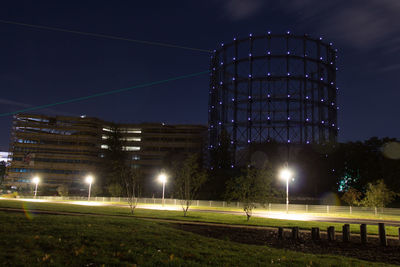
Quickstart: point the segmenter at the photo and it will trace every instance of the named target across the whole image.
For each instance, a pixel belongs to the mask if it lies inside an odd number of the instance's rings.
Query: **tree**
[[[207,175],[205,171],[201,168],[200,161],[200,157],[196,154],[188,154],[190,155],[185,155],[183,161],[177,161],[173,162],[172,172],[175,179],[174,181],[175,189],[177,195],[181,201],[184,216],[186,216],[189,208],[191,205],[193,200],[197,198],[198,191],[207,179]]]
[[[118,197],[122,196],[123,192],[123,188],[120,183],[114,182],[116,183],[113,183],[108,186],[107,185],[107,189],[109,193],[112,197]]]
[[[272,186],[274,174],[270,169],[262,168],[264,169],[257,169],[250,167],[242,171],[242,175],[233,178],[228,182],[227,187],[227,191],[226,193],[228,200],[232,201],[232,200],[241,202],[248,221],[251,218],[253,209],[259,204],[263,205],[270,199],[283,194]]]
[[[6,169],[6,162],[2,161],[0,163],[0,184],[2,184],[4,177]]]
[[[66,196],[68,196],[69,190],[68,186],[64,184],[59,186],[58,185],[57,190],[58,194],[63,197]]]
[[[364,197],[361,202],[364,206],[371,207],[380,207],[382,208],[393,201],[398,194],[388,189],[386,185],[382,179],[380,180],[379,180],[374,183],[368,183],[367,185],[367,189]]]
[[[122,178],[123,176],[122,172],[126,171],[126,166],[128,163],[128,156],[127,152],[123,150],[123,143],[121,130],[118,126],[114,124],[110,128],[105,137],[106,148],[104,151],[104,157],[103,172],[105,176],[103,180],[103,185],[107,187],[112,184],[117,183],[121,185],[124,183]]]
[[[231,142],[231,137],[227,131],[223,129],[219,137],[218,141],[218,145],[210,150],[210,169],[208,174],[209,178],[202,187],[199,194],[202,198],[207,199],[222,200],[226,188],[225,187],[228,180],[238,171],[236,168],[232,168],[234,160],[233,155],[233,148]]]
[[[143,177],[143,173],[138,169],[125,168],[122,173],[123,173],[124,177],[123,176],[124,186],[125,192],[127,197],[129,206],[131,211],[131,214],[134,214],[134,211],[137,206],[138,200],[140,196],[142,188],[141,187],[141,182]]]
[[[387,151],[388,144],[398,144],[398,140],[394,138],[381,138],[373,137],[362,142],[361,141],[344,143],[339,144],[339,148],[334,154],[334,161],[331,169],[335,170],[336,176],[339,180],[339,184],[340,188],[346,187],[346,184],[356,188],[359,190],[366,187],[368,184],[383,178],[386,184],[395,191],[400,191],[400,179],[398,179],[400,172],[400,168],[399,159],[388,156]]]
[[[362,193],[356,189],[352,187],[350,187],[343,195],[341,198],[344,202],[348,204],[349,206],[360,205],[360,201]]]
[[[92,182],[91,191],[91,197],[99,196],[99,195],[103,194],[103,188],[100,182],[101,181],[97,181],[93,183]]]

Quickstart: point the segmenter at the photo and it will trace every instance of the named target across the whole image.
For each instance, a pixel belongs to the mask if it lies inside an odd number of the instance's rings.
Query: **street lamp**
[[[87,183],[89,184],[88,199],[89,202],[90,200],[91,186],[94,179],[92,175],[88,175],[86,178],[85,182],[86,180],[86,184]]]
[[[32,180],[32,181],[35,185],[34,198],[36,198],[37,194],[38,183],[40,182],[40,178],[37,176],[35,176]]]
[[[286,213],[288,213],[289,199],[289,181],[292,177],[292,172],[286,167],[280,171],[280,178],[284,180],[286,180]]]
[[[164,199],[165,185],[167,178],[166,174],[162,173],[160,174],[159,174],[158,178],[159,182],[161,182],[163,186],[162,199],[162,206],[164,207],[165,202],[164,202],[165,200]]]

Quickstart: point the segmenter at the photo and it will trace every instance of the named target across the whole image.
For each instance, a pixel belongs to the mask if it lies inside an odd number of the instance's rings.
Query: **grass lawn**
[[[274,265],[283,266],[389,266],[384,264],[367,262],[339,256],[319,255],[314,255],[270,248],[265,246],[246,245],[237,243],[209,238],[178,230],[159,223],[146,221],[133,217],[85,216],[50,215],[35,215],[30,219],[25,214],[0,211],[0,266],[41,266],[45,265],[66,266],[98,266],[102,265],[145,266],[266,266]],[[1,201],[3,207],[5,202]]]
[[[376,216],[373,212],[360,211],[356,210],[355,206],[351,215],[349,212],[337,212],[333,206],[329,212],[316,212],[311,209],[306,213],[302,210],[294,209],[292,208],[289,210],[290,214],[306,214],[312,216],[326,217],[347,218],[367,219],[380,220],[387,220],[400,221],[400,214],[396,215],[391,215],[384,213],[383,214],[379,208]],[[219,206],[220,207],[205,205],[201,205],[197,206],[197,202],[193,200],[193,204],[190,208],[191,210],[195,210],[199,209],[204,210],[231,211],[241,212],[244,210],[234,204],[237,202],[229,203],[225,202],[225,207]],[[158,200],[154,202],[155,204],[147,202],[148,203],[138,203],[140,206],[149,208],[154,207],[160,207],[160,199],[156,199]],[[125,201],[114,201],[115,200],[119,199],[117,196],[110,201],[107,201],[108,197],[104,203],[111,204],[115,204],[125,205],[129,204]],[[72,199],[68,200],[50,197],[52,202],[61,202],[78,201]],[[254,211],[259,212],[269,212],[269,209],[264,207],[259,207]],[[284,210],[278,210],[272,209],[272,212],[284,212]],[[177,201],[176,207],[180,208],[179,201]],[[102,201],[103,197],[98,197],[98,201]],[[33,196],[24,196],[27,198],[33,198]],[[200,204],[204,204],[203,200]],[[120,198],[122,200],[124,198]],[[25,197],[21,196],[23,198]],[[85,200],[87,199],[83,198]]]
[[[207,222],[227,224],[263,226],[279,227],[290,227],[297,226],[301,229],[310,229],[313,227],[319,227],[323,230],[326,230],[330,226],[334,226],[337,232],[341,232],[342,226],[344,224],[325,222],[301,221],[252,217],[248,223],[245,215],[235,215],[206,212],[189,211],[187,218],[183,216],[183,212],[179,211],[170,211],[143,209],[135,209],[135,216],[140,217],[190,221]],[[93,213],[107,215],[129,215],[130,211],[128,207],[110,206],[85,206],[61,203],[53,203],[31,202],[12,200],[0,200],[0,207],[6,207],[30,209],[84,213]],[[396,227],[387,226],[386,229],[387,235],[398,236],[398,228]],[[368,225],[367,229],[369,234],[378,234],[378,225]],[[359,233],[359,224],[351,224],[350,229],[352,233]]]

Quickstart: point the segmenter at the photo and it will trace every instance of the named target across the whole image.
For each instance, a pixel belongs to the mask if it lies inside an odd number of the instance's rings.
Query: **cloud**
[[[262,0],[222,0],[222,7],[225,13],[230,19],[235,20],[239,20],[247,18],[252,16],[259,12],[266,2]]]
[[[396,70],[400,69],[400,63],[396,64],[394,64],[386,66],[380,69],[379,72],[387,72]]]
[[[388,51],[397,51],[398,45],[390,45],[392,39],[400,35],[400,26],[398,19],[400,12],[400,0],[294,0],[276,1],[256,0],[214,0],[220,4],[226,16],[233,20],[241,20],[252,17],[263,10],[268,4],[268,10],[272,10],[285,13],[299,22],[300,28],[309,29],[315,29],[313,33],[323,35],[347,45],[363,50],[373,49],[378,47],[383,48]]]
[[[25,108],[30,108],[35,106],[30,104],[15,101],[3,98],[0,98],[0,104],[9,106]],[[76,116],[78,115],[74,114],[57,110],[45,108],[46,109],[39,109],[44,113],[45,113],[53,115],[59,115],[72,116]],[[5,112],[13,112],[15,111],[9,110]]]
[[[13,106],[28,108],[28,107],[32,107],[32,105],[24,103],[13,101],[8,99],[0,98],[0,104],[8,105]]]
[[[333,37],[353,46],[361,48],[366,48],[375,47],[378,42],[381,41],[392,31],[386,27],[387,22],[385,18],[377,15],[375,11],[371,11],[368,7],[359,7],[355,8],[351,7],[350,8],[346,8],[338,12],[323,23],[321,28],[327,31]]]
[[[400,51],[400,36],[396,38],[395,38],[384,44],[383,51],[384,54],[390,54],[395,53]]]
[[[298,15],[301,22],[309,26],[315,24],[318,33],[325,33],[329,36],[351,46],[362,49],[367,49],[384,46],[383,45],[400,34],[400,27],[397,21],[400,13],[400,0],[342,0],[330,1],[308,0],[287,0],[284,6],[280,4],[280,8],[289,9],[290,13]]]

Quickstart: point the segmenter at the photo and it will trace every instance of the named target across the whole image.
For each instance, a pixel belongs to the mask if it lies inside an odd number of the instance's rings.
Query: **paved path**
[[[400,226],[400,221],[391,220],[387,220],[361,219],[354,218],[336,217],[328,217],[316,216],[304,214],[298,215],[300,214],[273,213],[263,212],[265,213],[253,212],[253,217],[260,217],[276,219],[290,220],[311,221],[329,222],[336,223],[362,224],[375,225],[379,223],[384,223],[389,226]],[[190,211],[209,212],[222,213],[227,214],[244,215],[244,212],[234,211],[209,210],[198,209],[194,209]]]
[[[273,219],[292,220],[307,221],[311,221],[328,222],[337,223],[360,224],[375,225],[379,223],[384,223],[388,226],[393,226],[400,227],[400,221],[392,220],[370,219],[347,218],[345,217],[315,216],[304,213],[300,214],[295,213],[291,213],[287,214],[282,212],[253,212],[252,216],[257,217],[269,218]],[[196,208],[192,209],[189,209],[189,211],[201,212],[210,213],[216,213],[236,215],[244,215],[244,211],[228,211],[212,209],[201,209]],[[159,208],[152,206],[142,205],[138,205],[138,208],[147,209],[155,209],[159,210],[163,208]],[[113,206],[128,206],[121,204],[106,204]],[[171,209],[182,211],[179,207],[178,209]]]

